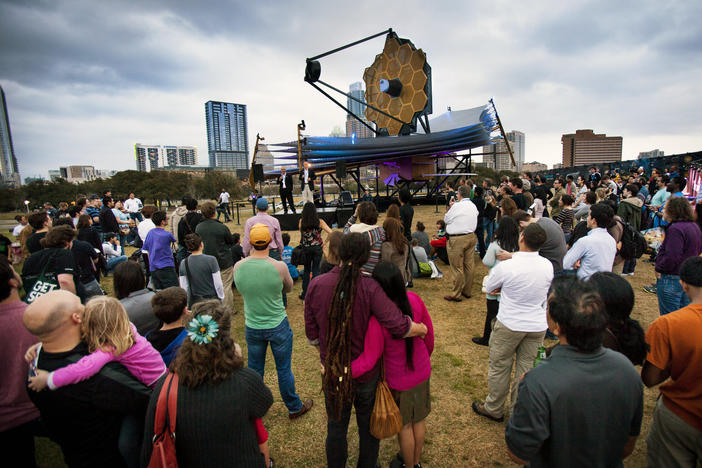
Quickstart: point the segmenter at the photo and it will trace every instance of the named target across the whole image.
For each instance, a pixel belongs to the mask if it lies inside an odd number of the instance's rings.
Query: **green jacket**
[[[216,257],[221,271],[233,266],[233,259],[230,246],[234,244],[234,239],[228,227],[212,218],[202,220],[197,226],[194,232],[203,239],[203,253]]]
[[[638,231],[640,230],[641,220],[641,211],[643,204],[642,200],[637,197],[631,197],[621,201],[618,208],[617,213],[622,219],[624,222],[628,222],[632,227]]]

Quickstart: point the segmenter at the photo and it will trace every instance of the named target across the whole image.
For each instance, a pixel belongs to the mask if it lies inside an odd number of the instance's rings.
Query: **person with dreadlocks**
[[[351,233],[344,236],[339,249],[340,265],[335,267],[328,273],[317,276],[310,282],[305,303],[305,324],[306,334],[311,343],[319,346],[320,358],[323,368],[323,387],[328,420],[327,427],[326,450],[327,463],[329,467],[345,467],[348,454],[347,434],[352,405],[355,409],[359,435],[359,453],[357,466],[361,468],[374,468],[378,458],[379,441],[370,434],[370,415],[375,402],[375,392],[379,374],[379,365],[355,380],[351,376],[351,362],[361,354],[371,315],[396,338],[402,338],[427,335],[427,325],[414,323],[409,316],[405,316],[374,279],[361,274],[361,268],[369,259],[370,245],[366,236],[360,233]]]
[[[352,362],[352,376],[356,378],[375,367],[381,356],[384,361],[386,379],[401,413],[403,426],[398,436],[400,451],[396,459],[392,460],[390,467],[410,467],[421,468],[420,457],[422,452],[426,430],[425,419],[431,411],[430,392],[431,357],[434,347],[434,336],[431,318],[421,298],[416,294],[406,290],[403,275],[395,264],[388,262],[381,262],[376,267],[372,276],[381,286],[383,290],[397,305],[405,316],[412,317],[415,322],[425,324],[429,330],[424,338],[417,337],[403,340],[394,339],[387,331],[381,327],[375,318],[371,317],[365,341],[363,354]]]

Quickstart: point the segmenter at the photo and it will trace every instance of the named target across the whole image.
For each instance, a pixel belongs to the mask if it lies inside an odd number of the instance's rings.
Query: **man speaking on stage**
[[[309,202],[314,202],[314,181],[316,177],[314,170],[310,169],[311,165],[308,161],[304,161],[303,165],[303,169],[299,175],[299,179],[302,183],[302,196],[303,204]]]

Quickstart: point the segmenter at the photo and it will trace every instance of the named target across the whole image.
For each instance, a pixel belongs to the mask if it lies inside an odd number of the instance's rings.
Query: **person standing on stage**
[[[303,169],[299,175],[299,179],[303,185],[301,186],[302,192],[302,199],[303,203],[311,202],[314,203],[314,181],[316,177],[315,171],[311,169],[311,165],[307,160],[303,164]]]
[[[285,214],[287,214],[288,210],[288,203],[290,206],[291,210],[293,214],[297,214],[296,213],[295,205],[293,197],[293,183],[292,176],[286,173],[286,168],[282,166],[280,175],[278,178],[277,183],[279,186],[279,191]]]

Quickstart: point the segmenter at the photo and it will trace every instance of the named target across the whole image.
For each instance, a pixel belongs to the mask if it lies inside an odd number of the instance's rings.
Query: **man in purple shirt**
[[[260,223],[268,226],[272,239],[269,245],[270,250],[269,253],[270,257],[280,261],[282,251],[284,247],[282,239],[282,235],[279,221],[275,218],[267,213],[268,203],[266,198],[261,197],[256,202],[257,214],[246,221],[242,245],[245,256],[248,256],[252,248],[249,238],[249,234],[252,227],[256,224]]]
[[[176,242],[175,237],[164,228],[168,225],[167,214],[163,211],[156,211],[151,218],[156,227],[148,233],[144,242],[143,249],[147,251],[149,256],[149,267],[154,289],[159,290],[165,289],[172,286],[179,286],[179,280],[175,268],[175,264],[171,248],[171,244]]]
[[[26,386],[28,367],[24,360],[24,351],[38,340],[23,327],[22,316],[28,305],[20,300],[18,290],[22,285],[22,280],[9,263],[6,257],[0,256],[0,360],[3,364],[0,379],[3,389],[0,393],[0,451],[10,455],[10,459],[18,466],[34,466],[34,433],[38,426],[39,412],[27,395]]]

